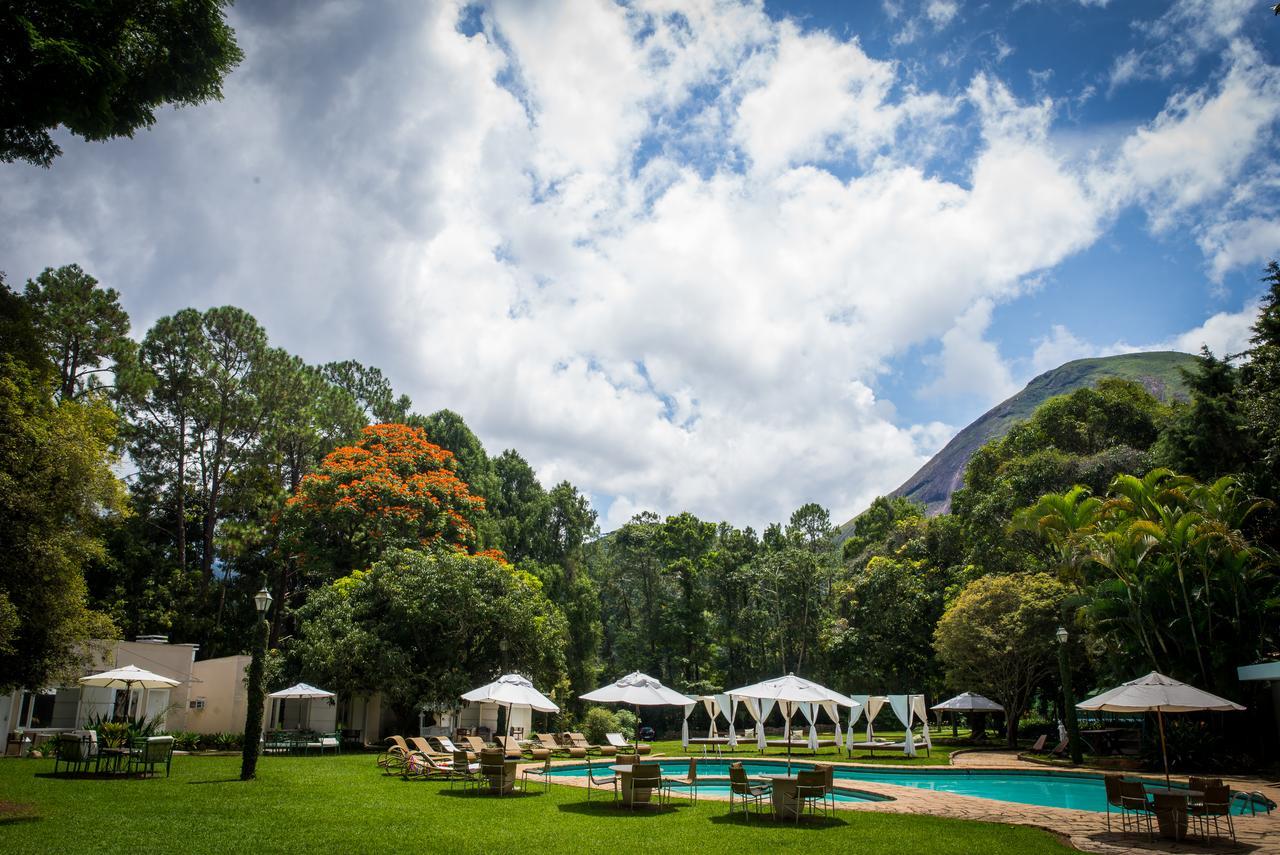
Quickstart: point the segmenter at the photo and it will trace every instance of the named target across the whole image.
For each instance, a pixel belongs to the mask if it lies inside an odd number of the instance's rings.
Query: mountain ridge
[[[948,443],[905,482],[888,495],[894,497],[903,496],[926,505],[929,516],[947,512],[953,492],[963,486],[964,473],[969,459],[978,448],[990,441],[1004,436],[1013,426],[1029,417],[1036,407],[1050,398],[1093,385],[1100,379],[1112,377],[1139,382],[1154,396],[1166,402],[1172,398],[1186,399],[1186,388],[1178,369],[1193,367],[1196,357],[1190,354],[1173,351],[1153,351],[1073,360],[1033,378],[1022,390],[989,410],[957,433]],[[853,519],[841,526],[842,532],[849,532]]]

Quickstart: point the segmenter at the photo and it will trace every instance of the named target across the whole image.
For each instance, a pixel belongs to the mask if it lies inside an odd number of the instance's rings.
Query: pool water
[[[839,788],[842,781],[851,786],[857,782],[880,783],[1030,805],[1102,812],[1107,809],[1103,777],[1090,774],[1052,774],[1014,771],[942,768],[909,770],[841,767],[836,765],[834,776]],[[727,777],[730,760],[699,760],[698,777]],[[749,775],[756,776],[785,771],[785,764],[747,761],[742,762]],[[661,764],[664,775],[683,777],[688,771],[688,761],[665,761]],[[869,794],[837,790],[837,801],[857,801],[880,800]],[[576,764],[554,768],[552,775],[572,776],[585,774],[586,766]],[[1243,803],[1238,800],[1233,804],[1233,813],[1245,812]],[[808,763],[792,763],[792,771],[809,768]],[[703,785],[700,791],[715,792],[713,785]],[[717,788],[727,791],[727,784]]]

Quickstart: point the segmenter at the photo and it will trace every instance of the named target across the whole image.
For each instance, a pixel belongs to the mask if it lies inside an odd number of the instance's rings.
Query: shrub
[[[612,732],[621,732],[621,727],[618,717],[612,712],[602,707],[592,707],[587,710],[582,722],[582,730],[588,741],[593,744],[604,744],[606,740],[605,734]]]
[[[193,751],[198,750],[201,738],[201,734],[195,732],[185,731],[180,731],[171,734],[174,738],[174,747],[179,750],[188,751]]]
[[[635,713],[629,710],[622,709],[617,711],[613,714],[617,722],[617,728],[623,735],[626,740],[633,741],[636,739],[636,733],[639,720]]]
[[[239,732],[223,732],[212,735],[213,746],[218,750],[227,751],[234,751],[241,750],[243,743],[243,734]]]

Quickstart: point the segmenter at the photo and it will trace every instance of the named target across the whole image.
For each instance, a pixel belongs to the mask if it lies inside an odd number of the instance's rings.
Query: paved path
[[[841,809],[920,814],[1039,827],[1063,837],[1079,850],[1110,855],[1129,853],[1266,853],[1280,855],[1280,814],[1235,817],[1235,827],[1238,843],[1233,846],[1228,839],[1216,840],[1211,846],[1195,842],[1151,841],[1134,834],[1120,835],[1117,816],[1112,817],[1112,832],[1107,831],[1106,813],[1025,805],[868,781],[858,781],[853,785],[859,790],[890,797],[891,801],[867,802],[837,802]],[[1057,769],[1017,758],[1016,753],[1003,751],[980,751],[953,756],[953,765],[997,769],[1022,768],[1053,774]],[[1280,804],[1280,782],[1255,779],[1231,778],[1230,782],[1234,789],[1263,792]],[[586,786],[586,778],[557,778],[558,783]],[[727,796],[704,793],[699,797],[726,800]],[[896,767],[878,765],[870,768],[883,769]],[[903,767],[923,771],[918,767]]]

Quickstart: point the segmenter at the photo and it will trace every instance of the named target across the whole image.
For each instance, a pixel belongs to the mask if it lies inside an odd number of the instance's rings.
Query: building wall
[[[193,668],[194,685],[191,695],[192,700],[203,701],[203,709],[189,709],[187,729],[201,733],[214,733],[244,730],[247,708],[247,689],[245,683],[245,675],[252,658],[246,654],[196,661]]]

